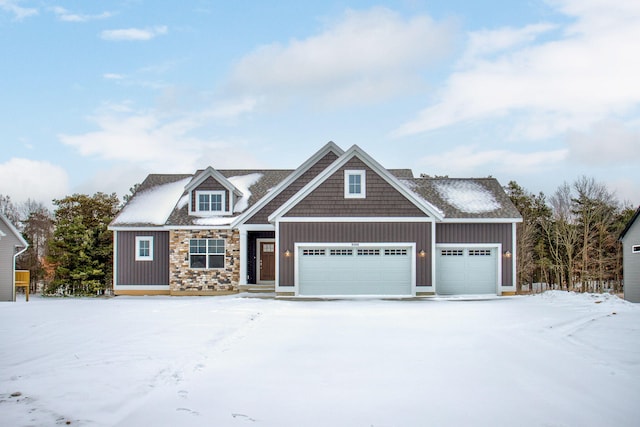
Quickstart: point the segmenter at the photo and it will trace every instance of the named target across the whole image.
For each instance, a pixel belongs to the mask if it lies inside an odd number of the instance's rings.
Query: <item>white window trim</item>
[[[225,268],[227,263],[226,256],[226,248],[227,244],[226,239],[214,238],[190,238],[189,241],[189,268],[193,270],[220,270]],[[192,253],[190,248],[191,244],[191,240],[206,240],[206,248],[207,248],[205,253]],[[209,240],[221,240],[223,243],[223,249],[221,253],[215,253],[209,252]],[[222,256],[223,258],[223,267],[213,267],[209,266],[209,255]],[[205,267],[192,267],[191,259],[192,255],[201,256],[205,256]]]
[[[344,197],[352,199],[362,199],[366,198],[366,170],[345,170],[344,175]],[[361,192],[357,194],[353,194],[349,192],[349,176],[356,175],[360,176],[361,180]]]
[[[632,245],[631,250],[632,248],[632,253],[636,254],[640,254],[640,245]]]
[[[153,261],[154,243],[153,236],[135,236],[135,261]],[[140,243],[143,241],[149,241],[149,256],[144,256],[140,255]]]
[[[226,191],[217,190],[213,191],[209,190],[195,190],[195,210],[194,212],[200,215],[216,215],[227,214],[230,212],[226,210]],[[221,211],[215,211],[211,210],[207,211],[201,211],[200,206],[199,199],[200,195],[221,195]]]

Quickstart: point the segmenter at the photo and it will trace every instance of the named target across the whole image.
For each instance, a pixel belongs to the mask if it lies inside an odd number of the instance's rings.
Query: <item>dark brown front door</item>
[[[271,241],[271,242],[259,242],[260,250],[260,263],[259,267],[260,271],[259,278],[260,281],[275,281],[275,242]]]

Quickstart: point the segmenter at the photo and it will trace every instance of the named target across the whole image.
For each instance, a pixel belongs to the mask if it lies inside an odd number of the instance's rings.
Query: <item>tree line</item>
[[[92,196],[81,194],[76,194],[52,201],[55,207],[53,213],[41,203],[30,201],[17,205],[13,203],[9,197],[0,195],[0,210],[22,233],[30,248],[17,258],[16,268],[30,271],[30,291],[37,292],[39,284],[43,293],[61,295],[101,295],[113,286],[113,237],[107,227],[121,208],[119,198],[114,194],[97,193]]]
[[[571,184],[563,183],[549,198],[542,193],[534,195],[512,181],[505,188],[510,198],[523,216],[523,222],[517,225],[517,289],[537,290],[554,289],[589,292],[621,292],[623,283],[622,250],[618,237],[635,212],[629,204],[621,203],[605,185],[583,175]]]
[[[551,289],[574,290],[587,292],[622,291],[622,254],[618,236],[635,212],[632,207],[619,201],[605,185],[587,177],[582,177],[570,184],[564,183],[549,197],[542,193],[532,194],[512,180],[504,189],[524,218],[517,226],[517,272],[516,285],[519,292]],[[77,194],[53,201],[55,208],[53,213],[41,203],[29,200],[19,205],[14,204],[8,196],[0,195],[0,211],[17,226],[30,246],[18,259],[17,268],[31,271],[31,290],[36,291],[39,283],[45,293],[63,295],[97,295],[111,289],[113,282],[113,240],[111,232],[107,228],[122,206],[116,194],[97,193],[92,196]],[[123,198],[125,203],[137,187],[132,187],[131,193]]]

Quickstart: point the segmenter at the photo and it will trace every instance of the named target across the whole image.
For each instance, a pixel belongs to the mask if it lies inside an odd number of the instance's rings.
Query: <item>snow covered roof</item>
[[[267,194],[269,190],[276,186],[290,174],[293,170],[216,170],[222,175],[235,187],[244,195],[236,201],[233,214],[225,216],[199,217],[190,216],[188,210],[188,195],[185,191],[169,217],[166,224],[172,226],[228,226],[243,212],[250,207]],[[194,175],[199,175],[200,170]]]
[[[191,179],[191,175],[149,175],[130,200],[119,213],[111,224],[111,226],[161,226],[165,224],[169,216],[175,208],[177,202],[184,191],[184,189]]]
[[[111,227],[152,227],[173,226],[178,227],[229,226],[243,213],[266,195],[293,172],[292,170],[217,170],[215,171],[243,195],[235,202],[233,213],[224,216],[201,217],[189,215],[189,186],[204,172],[200,170],[192,174],[153,174],[148,176],[111,224]],[[517,219],[522,217],[495,178],[475,178],[463,179],[441,178],[414,178],[411,169],[392,169],[387,171],[397,178],[416,197],[425,201],[441,211],[445,220],[461,218],[468,219]]]
[[[419,196],[427,200],[442,210],[446,219],[457,218],[500,218],[519,219],[521,216],[497,180],[493,178],[417,178],[415,179],[401,179],[403,183]]]

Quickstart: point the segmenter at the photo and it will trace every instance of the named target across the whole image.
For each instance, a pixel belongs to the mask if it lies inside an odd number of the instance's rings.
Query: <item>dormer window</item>
[[[366,198],[366,174],[365,170],[345,170],[344,195],[345,198]]]
[[[225,191],[196,191],[196,199],[197,197],[196,208],[197,212],[204,213],[225,213]]]

